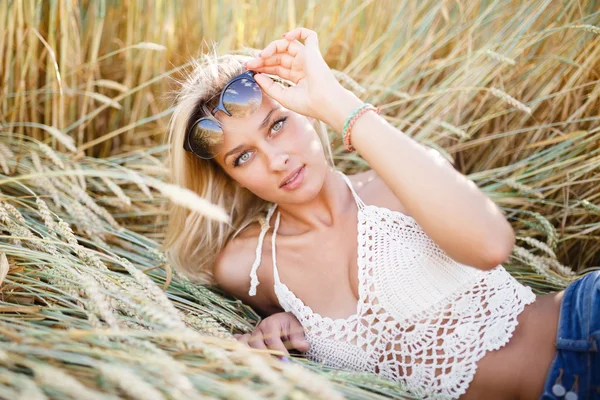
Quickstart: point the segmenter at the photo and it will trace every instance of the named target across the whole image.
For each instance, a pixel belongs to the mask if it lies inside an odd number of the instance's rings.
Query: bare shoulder
[[[269,315],[274,311],[268,294],[258,289],[255,296],[249,296],[249,291],[251,279],[250,274],[255,259],[257,246],[260,233],[260,225],[257,223],[253,223],[228,242],[224,249],[219,253],[215,262],[214,271],[214,277],[218,286],[231,295],[252,307],[263,316]]]
[[[404,214],[408,215],[407,211],[398,198],[378,174],[375,170],[371,169],[354,175],[348,176],[354,189],[365,204],[388,208],[393,211],[398,211]]]

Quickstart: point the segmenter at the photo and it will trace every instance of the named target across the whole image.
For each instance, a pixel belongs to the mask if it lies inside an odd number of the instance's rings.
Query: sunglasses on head
[[[215,158],[215,154],[210,154],[210,149],[214,143],[211,143],[211,139],[220,138],[223,132],[219,123],[213,116],[219,111],[222,111],[229,116],[238,117],[245,117],[256,111],[260,106],[262,102],[262,92],[254,77],[255,71],[247,71],[233,78],[226,84],[221,92],[218,104],[212,111],[210,116],[206,116],[199,119],[193,123],[186,133],[184,141],[184,149],[195,154],[199,157],[205,159]]]

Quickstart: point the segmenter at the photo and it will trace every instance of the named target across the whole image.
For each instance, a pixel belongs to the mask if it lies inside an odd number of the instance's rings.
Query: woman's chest
[[[357,263],[357,230],[355,221],[354,226],[348,224],[339,228],[316,233],[299,238],[277,237],[276,254],[277,269],[280,281],[305,305],[317,314],[335,319],[344,318],[356,313],[357,304],[359,297],[359,267]],[[273,275],[272,243],[265,243],[263,251],[263,259],[268,259],[269,268],[264,268],[262,273]]]
[[[389,213],[379,214],[370,208],[349,216],[341,223],[331,228],[297,236],[277,235],[277,244],[274,250],[272,240],[266,240],[263,249],[263,260],[269,259],[269,266],[262,269],[263,274],[272,275],[270,280],[275,286],[273,261],[275,261],[282,288],[279,292],[286,292],[285,297],[299,303],[301,308],[308,307],[310,312],[320,317],[335,319],[344,319],[359,313],[368,297],[368,293],[374,291],[374,281],[378,279],[380,289],[386,289],[387,294],[392,295],[400,284],[397,280],[402,278],[402,269],[412,271],[420,265],[429,261],[423,247],[406,242],[412,233],[421,232],[416,224]],[[273,290],[273,299],[278,302],[280,307],[285,309],[281,297]]]

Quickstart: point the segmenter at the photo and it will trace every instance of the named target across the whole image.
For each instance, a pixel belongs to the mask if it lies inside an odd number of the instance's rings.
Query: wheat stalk
[[[527,194],[531,194],[540,199],[544,199],[544,196],[535,189],[531,187],[518,182],[513,178],[510,178],[499,181],[501,182],[512,188],[516,189],[521,192]]]
[[[229,222],[229,217],[222,208],[209,202],[190,190],[179,186],[158,181],[154,181],[149,184],[159,190],[163,196],[164,196],[174,203],[206,216],[206,217],[223,222]]]
[[[133,399],[142,400],[165,400],[165,398],[160,392],[130,369],[123,366],[104,363],[98,363],[96,366],[106,380],[118,387],[128,396]]]
[[[132,203],[130,198],[126,195],[120,187],[109,178],[104,176],[99,177],[117,197],[122,204],[122,208],[129,209]]]
[[[38,143],[38,145],[40,149],[54,164],[55,165],[59,167],[60,169],[65,170],[65,165],[61,159],[52,148],[51,148],[47,145],[43,143]]]
[[[488,56],[497,61],[499,61],[513,66],[516,65],[516,61],[513,59],[496,52],[489,49],[488,48],[485,52]]]
[[[599,27],[588,24],[582,24],[578,25],[573,25],[572,28],[579,29],[596,34],[596,35],[600,35],[600,29]]]
[[[489,88],[488,91],[496,97],[505,101],[512,106],[530,115],[532,114],[531,108],[526,106],[513,97],[501,90],[496,88]]]

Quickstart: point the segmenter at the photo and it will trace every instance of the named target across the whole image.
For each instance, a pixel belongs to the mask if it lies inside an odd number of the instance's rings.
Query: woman
[[[286,352],[292,348],[306,353],[307,357],[331,366],[373,372],[401,383],[408,391],[424,398],[519,399],[591,397],[598,386],[594,332],[600,332],[600,273],[588,274],[561,292],[538,296],[510,276],[500,264],[508,258],[515,241],[513,230],[497,206],[435,151],[422,146],[387,123],[374,109],[340,86],[320,54],[316,33],[298,27],[267,46],[257,58],[222,57],[215,64],[197,68],[181,90],[170,127],[172,181],[223,207],[232,215],[229,226],[174,206],[164,246],[175,265],[193,277],[209,279],[265,316],[253,333],[237,337],[253,347]],[[327,137],[311,125],[322,120],[343,135],[347,149],[358,151],[373,169],[348,177],[334,169]],[[286,87],[263,74],[276,75],[294,84]]]

